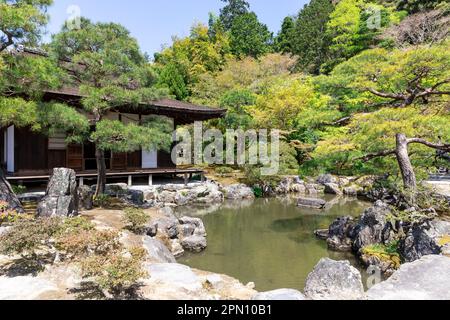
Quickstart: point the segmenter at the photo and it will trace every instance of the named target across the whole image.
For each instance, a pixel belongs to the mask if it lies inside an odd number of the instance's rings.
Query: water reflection
[[[198,208],[181,208],[179,214],[187,214],[197,216],[202,215],[208,234],[208,249],[200,254],[188,254],[179,261],[196,268],[213,272],[228,274],[244,282],[255,282],[258,290],[262,291],[280,288],[292,288],[303,290],[307,275],[322,257],[329,257],[336,260],[350,260],[355,266],[357,263],[351,254],[328,252],[325,241],[317,240],[313,230],[327,228],[337,217],[346,215],[359,216],[369,204],[350,198],[325,198],[331,204],[323,211],[295,207],[297,198],[291,197],[277,199],[260,199],[253,201],[243,201],[227,203],[221,206],[206,210]]]

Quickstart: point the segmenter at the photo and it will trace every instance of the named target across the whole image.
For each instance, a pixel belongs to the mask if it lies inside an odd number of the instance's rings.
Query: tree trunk
[[[101,194],[105,193],[106,181],[106,169],[105,156],[104,151],[100,149],[96,146],[96,152],[97,174],[97,184],[96,191],[94,197],[96,197]]]
[[[413,167],[410,160],[408,149],[408,140],[405,134],[396,134],[396,155],[403,179],[405,189],[408,189],[414,192],[417,188],[417,183],[416,178]]]

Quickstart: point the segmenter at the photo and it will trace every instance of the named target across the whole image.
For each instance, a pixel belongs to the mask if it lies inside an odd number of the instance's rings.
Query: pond
[[[325,229],[338,217],[346,215],[358,217],[371,204],[354,199],[336,199],[325,197],[332,203],[331,207],[324,211],[296,207],[296,198],[266,199],[226,203],[214,208],[210,208],[206,211],[199,208],[182,208],[177,214],[200,216],[204,221],[208,235],[208,249],[200,254],[187,254],[181,258],[179,262],[201,270],[224,274],[237,278],[243,283],[254,282],[258,291],[265,291],[283,288],[291,288],[299,290],[303,290],[308,275],[321,258],[329,257],[335,260],[348,260],[356,267],[360,268],[355,258],[349,253],[338,253],[327,250],[326,242],[318,239],[314,236],[314,231],[318,229]]]

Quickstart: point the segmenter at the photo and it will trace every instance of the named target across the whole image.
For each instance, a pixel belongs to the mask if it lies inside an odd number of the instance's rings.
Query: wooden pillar
[[[199,175],[201,176],[201,181],[202,183],[205,182],[205,176],[203,172]]]
[[[185,173],[184,176],[184,182],[185,186],[187,186],[189,181],[189,177],[187,173]]]
[[[128,186],[131,187],[132,185],[132,175],[128,175]]]
[[[153,176],[151,173],[148,178],[148,185],[151,186],[153,185]]]
[[[84,179],[85,178],[81,177],[79,179],[79,186],[83,186],[84,184]]]

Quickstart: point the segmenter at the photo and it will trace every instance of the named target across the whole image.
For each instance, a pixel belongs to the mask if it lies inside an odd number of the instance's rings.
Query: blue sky
[[[208,22],[208,12],[214,12],[218,13],[223,4],[220,0],[89,0],[55,0],[53,6],[48,10],[51,18],[48,28],[48,34],[57,33],[65,20],[69,18],[68,8],[74,5],[80,7],[81,15],[96,21],[121,23],[130,30],[133,36],[139,40],[142,50],[152,55],[161,49],[162,44],[170,44],[172,35],[184,36],[188,35],[190,28],[194,22]],[[250,0],[251,9],[257,13],[261,21],[267,24],[271,30],[276,33],[279,29],[282,21],[285,16],[294,14],[310,0]],[[50,39],[47,34],[46,39]]]

